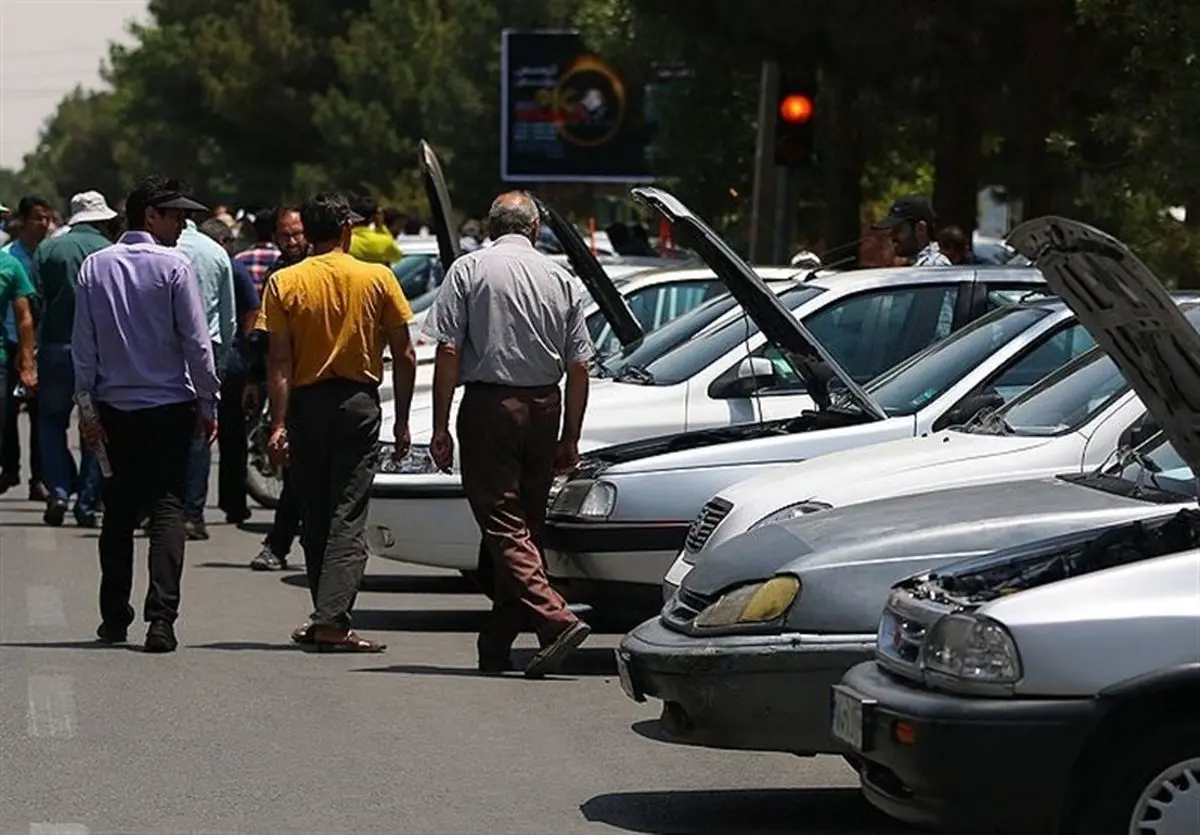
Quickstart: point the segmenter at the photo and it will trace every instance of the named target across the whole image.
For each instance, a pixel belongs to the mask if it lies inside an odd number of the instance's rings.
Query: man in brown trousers
[[[578,442],[588,394],[588,363],[594,351],[583,317],[582,291],[570,274],[534,248],[539,226],[537,207],[525,193],[500,194],[487,217],[493,246],[464,255],[450,269],[424,324],[424,333],[439,342],[435,367],[432,453],[435,463],[447,472],[453,464],[454,444],[448,426],[454,390],[461,380],[465,390],[456,421],[463,486],[495,569],[493,613],[477,640],[480,672],[494,674],[511,670],[510,647],[526,625],[532,623],[541,647],[524,671],[527,677],[538,678],[553,670],[591,632],[547,581],[539,541],[554,472],[572,469],[578,462]],[[567,376],[565,410],[558,383]]]

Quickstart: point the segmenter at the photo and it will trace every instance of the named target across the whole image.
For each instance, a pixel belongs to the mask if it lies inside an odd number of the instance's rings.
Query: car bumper
[[[581,523],[577,524],[551,520],[546,526],[543,537],[548,575],[554,580],[570,580],[643,585],[659,588],[681,545],[688,527],[687,523]]]
[[[472,570],[477,569],[480,537],[478,529],[458,479],[442,476],[423,476],[400,479],[377,478],[372,487],[366,526],[367,545],[371,553],[388,559],[456,570]]]
[[[638,702],[652,696],[664,702],[659,724],[664,737],[676,743],[709,747],[814,754],[835,750],[830,733],[830,688],[850,666],[873,654],[874,635],[836,636],[798,634],[725,636],[703,639],[672,632],[655,619],[645,622],[624,637],[617,651],[619,669],[625,693]]]
[[[861,750],[855,743],[839,740],[840,749],[859,762],[864,794],[872,804],[898,820],[953,832],[1025,833],[1057,830],[1074,764],[1101,713],[1098,703],[1089,699],[997,699],[951,696],[915,686],[883,671],[872,661],[854,666],[838,685],[832,698],[861,706]],[[911,736],[911,743],[897,741],[902,730]]]

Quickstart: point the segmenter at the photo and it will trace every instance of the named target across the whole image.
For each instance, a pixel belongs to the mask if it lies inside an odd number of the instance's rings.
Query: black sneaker
[[[46,510],[43,515],[43,521],[48,525],[54,527],[60,527],[63,523],[68,509],[68,505],[67,501],[60,499],[55,499],[49,503]]]
[[[119,626],[106,623],[101,623],[96,632],[97,638],[100,643],[111,645],[124,643],[127,639],[127,627]]]
[[[189,520],[185,522],[185,531],[188,540],[196,541],[199,540],[208,540],[210,537],[205,524],[204,520]]]
[[[275,554],[271,551],[269,547],[264,546],[260,552],[250,563],[250,567],[256,571],[278,571],[286,569],[288,566],[286,559]]]
[[[148,629],[144,646],[146,653],[168,653],[174,651],[178,644],[172,625],[165,621],[154,621]]]
[[[19,474],[13,474],[8,472],[4,472],[0,474],[0,495],[4,494],[8,490],[21,484],[21,479]]]

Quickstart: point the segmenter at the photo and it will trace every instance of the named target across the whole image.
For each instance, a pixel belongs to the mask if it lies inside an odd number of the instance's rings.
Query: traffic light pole
[[[780,180],[775,163],[776,99],[778,95],[780,75],[778,62],[766,59],[762,65],[761,83],[751,217],[750,263],[755,264],[774,263],[777,259],[777,225],[779,212]]]

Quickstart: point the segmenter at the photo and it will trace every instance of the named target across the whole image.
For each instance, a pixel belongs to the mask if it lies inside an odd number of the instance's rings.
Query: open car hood
[[[443,271],[448,271],[455,260],[461,255],[457,237],[454,233],[453,210],[440,161],[430,145],[422,139],[419,143],[418,163],[424,187],[431,211],[431,218],[438,245],[439,255]]]
[[[768,288],[759,276],[705,223],[671,193],[653,187],[638,187],[631,191],[632,198],[658,212],[675,225],[692,231],[696,251],[722,281],[769,341],[785,355],[805,382],[809,394],[821,410],[830,406],[830,382],[837,380],[863,413],[877,420],[887,419],[885,412],[838,364]]]
[[[1118,367],[1194,474],[1200,474],[1200,336],[1153,273],[1118,240],[1090,226],[1064,218],[1049,216],[1028,221],[1015,228],[1008,239],[1010,245],[1035,263],[1054,292],[1062,298]]]
[[[628,347],[639,341],[644,335],[643,329],[631,312],[625,300],[573,224],[569,223],[552,207],[534,197],[543,223],[554,233],[578,278],[584,283],[602,316],[608,323],[622,347]]]

